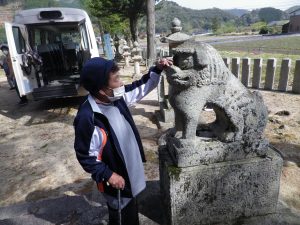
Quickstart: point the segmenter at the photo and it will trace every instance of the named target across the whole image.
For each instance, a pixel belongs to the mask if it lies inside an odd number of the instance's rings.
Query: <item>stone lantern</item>
[[[171,54],[172,48],[174,48],[179,45],[183,43],[191,38],[191,36],[181,32],[182,31],[181,22],[178,18],[174,18],[171,24],[171,31],[172,33],[166,37],[166,40],[169,44],[170,56]]]
[[[140,63],[142,59],[142,58],[141,54],[142,50],[139,46],[139,44],[136,40],[133,44],[133,47],[132,52],[133,56],[132,60],[134,61],[134,72],[133,77],[138,78],[139,78],[141,74],[140,69]]]
[[[158,86],[158,99],[160,106],[160,120],[162,120],[162,122],[169,123],[174,121],[174,113],[172,108],[169,103],[168,99],[168,95],[164,94],[168,92],[168,86],[165,87],[165,76],[162,76],[162,77]],[[163,42],[168,42],[169,44],[169,56],[172,56],[172,49],[183,43],[188,40],[192,37],[180,31],[182,31],[181,22],[178,18],[174,18],[172,22],[171,23],[171,34],[167,35],[163,40]]]
[[[127,44],[128,43],[124,40],[123,50],[123,54],[122,54],[125,60],[125,66],[128,67],[130,66],[129,62],[131,53],[129,52],[130,48]]]

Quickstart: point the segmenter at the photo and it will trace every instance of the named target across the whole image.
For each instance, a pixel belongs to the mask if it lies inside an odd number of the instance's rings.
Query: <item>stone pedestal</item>
[[[202,165],[193,166],[181,168],[176,166],[173,162],[168,152],[166,145],[162,145],[159,149],[160,177],[161,190],[164,201],[164,205],[166,218],[166,224],[175,225],[179,225],[188,224],[192,225],[217,224],[239,224],[237,220],[242,218],[275,213],[278,199],[282,164],[282,159],[277,153],[270,149],[268,151],[266,157],[254,157],[248,159]]]

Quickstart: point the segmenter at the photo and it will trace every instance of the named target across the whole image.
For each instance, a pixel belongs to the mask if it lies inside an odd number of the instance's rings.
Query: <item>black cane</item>
[[[121,191],[122,190],[118,189],[118,217],[119,223],[117,224],[122,225],[122,221],[121,208]]]

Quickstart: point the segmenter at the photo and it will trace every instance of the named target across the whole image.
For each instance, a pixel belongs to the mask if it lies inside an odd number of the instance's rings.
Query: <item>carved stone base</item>
[[[213,138],[196,137],[193,139],[179,139],[175,137],[167,137],[168,149],[173,160],[176,166],[181,167],[195,166],[201,164],[208,164],[227,161],[231,161],[254,157],[259,156],[265,156],[266,152],[268,148],[268,141],[262,141],[258,142],[260,146],[257,148],[259,146],[243,146],[243,143],[239,141],[237,142],[225,143]]]
[[[277,153],[269,149],[265,158],[258,157],[241,160],[180,168],[175,166],[167,150],[167,146],[160,146],[159,152],[160,170],[160,185],[167,217],[167,224],[174,225],[190,224],[196,225],[221,223],[226,224],[235,224],[236,220],[242,218],[275,213],[278,199],[279,191],[281,170],[283,162],[281,157]]]

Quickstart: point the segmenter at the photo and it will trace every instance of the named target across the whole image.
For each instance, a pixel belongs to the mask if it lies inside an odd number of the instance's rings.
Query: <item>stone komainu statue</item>
[[[267,121],[267,109],[259,92],[251,92],[236,78],[226,66],[220,55],[212,46],[200,42],[188,41],[173,50],[173,56],[174,65],[166,71],[167,79],[170,85],[169,90],[169,101],[175,112],[175,127],[178,136],[178,131],[182,131],[182,137],[177,136],[177,140],[173,140],[176,149],[184,148],[191,144],[191,140],[199,139],[198,146],[202,139],[196,136],[203,129],[209,131],[212,136],[211,143],[202,146],[209,154],[214,151],[218,159],[211,155],[212,161],[220,161],[231,160],[234,158],[244,158],[248,155],[265,155],[268,143],[264,138],[263,134]],[[212,107],[216,115],[216,119],[213,123],[203,126],[199,117],[203,108],[208,104]],[[215,150],[220,148],[225,146],[225,150]],[[172,137],[176,137],[174,133]]]

